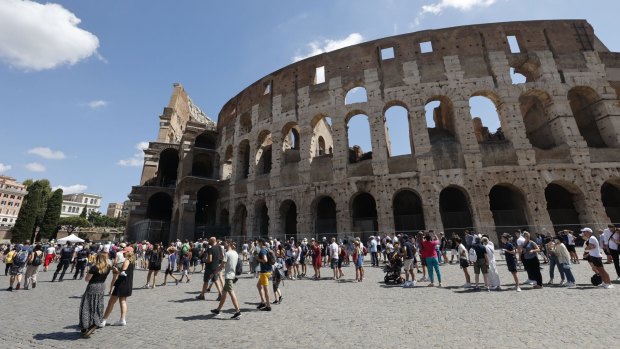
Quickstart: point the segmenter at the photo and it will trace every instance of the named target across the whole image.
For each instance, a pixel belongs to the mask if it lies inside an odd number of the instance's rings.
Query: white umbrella
[[[71,243],[79,242],[83,242],[85,241],[74,234],[72,234],[62,239],[58,239],[57,243],[60,244],[65,244],[68,242],[73,242]]]

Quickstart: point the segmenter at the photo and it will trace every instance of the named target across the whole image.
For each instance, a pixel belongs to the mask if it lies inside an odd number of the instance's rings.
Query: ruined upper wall
[[[558,69],[564,72],[586,71],[587,67],[582,51],[599,51],[607,62],[618,62],[616,57],[609,57],[609,51],[595,35],[592,27],[586,20],[546,20],[540,21],[510,22],[464,26],[435,30],[428,30],[380,39],[311,57],[287,66],[264,77],[242,91],[226,103],[220,112],[218,120],[218,130],[226,127],[234,129],[234,120],[244,114],[251,113],[254,106],[258,106],[258,120],[266,120],[276,113],[286,117],[297,114],[298,105],[297,90],[308,85],[311,101],[329,100],[329,80],[333,77],[340,77],[342,86],[345,90],[364,83],[364,70],[373,68],[378,71],[384,88],[404,86],[404,63],[415,61],[420,72],[420,83],[447,81],[443,57],[457,55],[464,70],[464,78],[479,78],[493,75],[487,54],[491,52],[505,52],[512,67],[517,68],[529,59],[528,52],[545,51],[552,53]],[[521,53],[511,53],[506,36],[516,36]],[[325,83],[315,84],[316,67],[325,66]],[[381,49],[394,48],[394,59],[381,60]],[[421,53],[420,42],[432,42],[432,53]],[[265,93],[268,85],[270,92]]]

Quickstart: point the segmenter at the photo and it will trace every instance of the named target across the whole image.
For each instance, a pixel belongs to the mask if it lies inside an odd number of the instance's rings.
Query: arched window
[[[395,105],[387,109],[385,113],[386,133],[387,149],[389,157],[395,156],[413,154],[413,137],[411,133],[411,128],[409,122],[408,111],[404,107]]]
[[[195,225],[206,225],[211,226],[216,224],[216,218],[217,200],[219,196],[218,190],[213,187],[209,186],[204,186],[199,190],[197,194],[197,198],[195,210]]]
[[[282,143],[282,149],[284,153],[283,159],[284,163],[295,163],[301,161],[300,150],[300,135],[299,126],[294,123],[289,123],[283,128],[282,133],[284,136]]]
[[[355,232],[375,232],[378,230],[377,213],[375,198],[370,193],[361,193],[355,196],[351,204],[352,230]]]
[[[172,210],[173,202],[172,198],[168,194],[160,192],[153,195],[149,198],[146,215],[147,219],[155,220],[168,221],[172,218]]]
[[[354,87],[348,91],[345,97],[345,105],[347,105],[357,103],[362,103],[367,102],[368,98],[367,97],[367,92],[365,88],[363,87]]]
[[[451,101],[446,97],[443,96],[432,99],[425,105],[426,119],[430,142],[431,144],[444,141],[454,141],[456,132],[455,128],[454,113]]]
[[[282,228],[282,232],[287,239],[290,236],[297,238],[297,207],[294,201],[290,200],[285,200],[280,207],[280,219]]]
[[[447,236],[450,233],[461,233],[465,230],[471,230],[473,227],[473,223],[469,201],[464,191],[459,188],[451,186],[443,189],[440,193],[439,203],[440,207],[440,213],[444,230]]]
[[[258,234],[258,236],[262,236],[264,237],[268,236],[269,232],[269,217],[268,210],[267,206],[265,202],[261,200],[256,204],[255,211],[255,220],[254,229]]]
[[[368,117],[363,114],[356,114],[348,119],[347,128],[347,134],[349,153],[349,163],[356,163],[365,160],[372,159],[372,151],[370,127]]]
[[[214,178],[214,162],[211,155],[207,154],[198,154],[194,156],[192,167],[192,175],[194,176],[208,178]]]
[[[538,90],[531,90],[523,94],[519,99],[520,105],[527,136],[533,146],[542,149],[549,149],[555,147],[557,144],[553,133],[549,123],[548,111],[548,107],[551,103],[551,98],[546,92]]]
[[[251,115],[248,113],[244,113],[240,118],[239,122],[240,127],[239,128],[241,134],[246,134],[252,131],[252,126]]]
[[[577,232],[580,227],[580,215],[577,209],[576,200],[584,199],[582,194],[577,192],[573,193],[564,186],[557,183],[550,183],[545,189],[545,196],[547,204],[547,210],[553,226],[553,230],[557,231],[567,229]],[[574,192],[577,189],[573,188]]]
[[[324,196],[323,197],[317,198],[312,206],[314,215],[314,229],[317,234],[324,235],[333,235],[337,234],[337,222],[336,203],[330,196]]]
[[[237,179],[239,180],[243,179],[248,178],[249,173],[250,151],[249,140],[245,140],[240,143],[238,151],[237,160]]]
[[[263,131],[259,136],[258,143],[258,147],[256,155],[256,174],[260,175],[263,174],[268,174],[271,172],[272,164],[272,135],[267,131]]]
[[[160,155],[158,167],[158,182],[159,186],[168,187],[174,187],[176,184],[178,164],[179,158],[177,149],[168,148],[161,152]]]
[[[410,190],[401,190],[394,196],[393,203],[393,209],[394,225],[396,233],[413,232],[426,229],[424,219],[422,202],[419,196],[414,192]]]
[[[588,87],[574,87],[568,93],[568,97],[571,109],[581,135],[587,143],[588,147],[597,148],[602,148],[607,146],[600,132],[596,119],[602,115],[606,115],[605,107],[600,102],[601,100],[596,91]]]
[[[486,96],[477,95],[469,98],[470,111],[473,121],[474,130],[478,143],[493,142],[502,141],[506,139],[501,128],[501,122],[494,102]]]
[[[311,146],[311,157],[313,158],[319,156],[330,154],[328,150],[333,148],[332,127],[332,121],[330,117],[322,115],[318,115],[312,120],[311,124],[313,131],[312,141]]]
[[[506,185],[494,185],[489,194],[489,203],[495,225],[495,229],[497,233],[511,232],[517,229],[528,229],[528,222],[526,216],[526,203],[525,198],[520,190],[512,186]]]
[[[233,149],[232,145],[229,145],[226,149],[225,153],[224,162],[222,166],[222,179],[226,180],[231,178],[232,172],[233,150]]]
[[[195,146],[201,148],[215,150],[216,148],[216,136],[213,132],[207,131],[208,132],[204,132],[197,137],[195,141]]]

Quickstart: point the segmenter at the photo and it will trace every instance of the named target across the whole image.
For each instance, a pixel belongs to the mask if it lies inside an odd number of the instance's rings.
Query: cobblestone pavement
[[[258,295],[255,287],[256,279],[244,274],[235,286],[244,316],[240,321],[227,320],[232,314],[232,305],[229,300],[224,307],[226,314],[215,320],[208,311],[216,306],[214,293],[207,294],[207,301],[194,300],[201,286],[202,275],[193,273],[191,283],[146,289],[137,288],[130,299],[126,327],[108,327],[96,331],[90,339],[81,339],[77,328],[80,297],[87,284],[82,281],[66,280],[61,283],[50,283],[52,272],[40,272],[38,288],[26,291],[0,291],[0,302],[3,314],[0,329],[0,348],[76,348],[85,345],[97,348],[205,347],[268,348],[314,348],[326,345],[333,348],[369,347],[380,348],[410,345],[444,348],[482,347],[487,348],[507,347],[600,348],[618,343],[620,335],[620,284],[609,290],[592,287],[589,280],[592,273],[586,262],[573,266],[578,286],[572,289],[548,287],[538,291],[524,285],[521,294],[510,289],[512,279],[501,259],[498,266],[504,292],[478,292],[459,288],[465,282],[458,265],[442,265],[443,288],[430,288],[421,282],[414,289],[383,285],[384,273],[378,268],[366,267],[366,280],[355,284],[353,267],[344,268],[344,281],[330,281],[331,270],[322,268],[323,281],[306,280],[284,281],[283,304],[274,305],[271,313],[257,311]],[[134,281],[135,288],[145,283],[146,272],[137,270]],[[4,290],[8,285],[8,277],[0,276],[0,285]],[[549,279],[547,265],[542,271],[545,282]],[[613,265],[606,265],[606,269],[614,278]],[[118,319],[118,309],[114,310],[111,321]],[[520,272],[520,279],[526,279],[525,272]]]

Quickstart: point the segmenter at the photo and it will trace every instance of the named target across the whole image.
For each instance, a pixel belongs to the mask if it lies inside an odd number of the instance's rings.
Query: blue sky
[[[0,139],[0,172],[22,180],[29,178],[48,178],[53,185],[102,195],[104,204],[125,200],[132,186],[138,183],[141,171],[140,143],[155,139],[158,128],[158,118],[169,99],[174,81],[182,83],[193,99],[211,118],[216,119],[222,105],[249,84],[299,58],[350,43],[421,30],[479,23],[523,20],[577,18],[587,19],[610,50],[620,52],[620,38],[611,14],[620,13],[620,3],[616,0],[596,1],[596,6],[584,1],[562,0],[426,0],[422,1],[324,0],[303,2],[293,1],[130,1],[50,0],[48,4],[17,0],[0,0],[0,90],[2,135]],[[409,146],[400,142],[405,136],[391,136],[396,153]],[[353,128],[356,138],[364,133]],[[355,138],[353,142],[363,145],[364,140]]]

